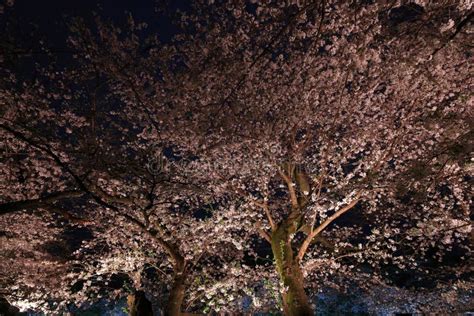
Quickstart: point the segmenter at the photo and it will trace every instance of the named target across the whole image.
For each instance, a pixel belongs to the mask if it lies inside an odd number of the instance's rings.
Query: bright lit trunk
[[[288,316],[299,316],[314,315],[314,312],[304,289],[304,279],[302,271],[298,261],[297,261],[289,240],[289,235],[287,225],[281,225],[272,235],[272,249],[274,256],[277,271],[282,282],[283,282],[285,289],[282,295],[282,299],[284,314]]]
[[[179,268],[175,270],[175,274],[173,279],[173,283],[170,292],[167,305],[164,314],[167,316],[177,316],[181,315],[181,308],[184,298],[185,292],[185,288],[186,276],[183,268],[179,267]]]

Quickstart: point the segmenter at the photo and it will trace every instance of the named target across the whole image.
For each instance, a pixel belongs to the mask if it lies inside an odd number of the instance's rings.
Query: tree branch
[[[271,243],[271,238],[269,234],[264,231],[261,227],[261,223],[259,222],[257,222],[256,227],[258,231],[261,236],[262,237],[270,243]]]
[[[184,264],[184,258],[179,253],[179,248],[160,237],[158,231],[151,229],[139,220],[129,214],[121,212],[117,206],[109,203],[90,190],[79,176],[66,164],[60,159],[60,157],[47,147],[40,145],[36,142],[23,134],[5,125],[0,123],[0,127],[14,135],[14,136],[46,154],[53,159],[56,164],[67,172],[75,181],[82,191],[92,197],[95,202],[101,206],[110,209],[127,221],[136,225],[155,239],[158,243],[170,256],[176,268],[183,266]]]
[[[312,240],[331,223],[340,216],[351,209],[359,202],[361,193],[360,191],[356,196],[354,200],[353,200],[347,205],[341,209],[337,211],[332,215],[328,218],[314,230],[310,233],[304,241],[299,250],[297,258],[298,261],[301,261],[305,254]]]
[[[320,177],[320,178],[317,185],[317,192],[318,190],[315,200],[315,202],[318,206],[320,195],[321,197],[321,191],[325,176],[325,173],[323,173]],[[311,230],[314,226],[317,218],[317,214],[316,213],[311,223]]]
[[[295,185],[290,177],[286,174],[279,168],[278,167],[278,172],[279,174],[285,182],[289,191],[291,203],[293,209],[299,209],[297,197],[295,189]]]
[[[62,216],[65,219],[71,222],[76,224],[80,224],[84,225],[89,223],[89,221],[85,218],[79,217],[73,214],[68,210],[64,208],[60,207],[56,205],[48,204],[43,207],[41,207],[45,209],[49,212],[55,213]]]
[[[61,191],[50,193],[42,197],[34,199],[30,199],[18,201],[8,202],[0,204],[0,215],[3,215],[19,211],[26,209],[35,209],[48,206],[49,204],[57,201],[63,199],[78,197],[85,195],[83,192],[76,190],[67,190],[65,191]]]
[[[272,230],[273,232],[276,228],[276,226],[271,215],[268,205],[268,203],[265,199],[263,203],[262,203],[255,201],[254,202],[256,205],[264,209],[265,212],[268,220],[270,224]]]
[[[89,190],[94,193],[101,198],[109,202],[110,203],[116,203],[128,205],[132,205],[136,203],[135,202],[132,198],[126,197],[122,197],[114,195],[112,195],[105,191],[99,186],[90,182],[89,181],[88,186]]]

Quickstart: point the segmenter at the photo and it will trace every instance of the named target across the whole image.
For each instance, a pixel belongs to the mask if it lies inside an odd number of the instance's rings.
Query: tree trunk
[[[133,294],[129,295],[127,299],[129,314],[131,316],[153,316],[153,311],[151,302],[147,299],[144,292],[142,291],[137,291]]]
[[[306,316],[310,316],[314,315],[314,312],[306,294],[304,288],[304,281],[302,272],[300,267],[298,263],[288,263],[288,267],[284,274],[283,278],[283,282],[288,289],[283,295],[283,307],[285,315],[291,316],[296,315]]]
[[[289,238],[289,232],[292,228],[288,229],[287,225],[283,224],[272,234],[272,249],[276,265],[276,269],[285,287],[285,290],[282,294],[282,299],[284,314],[287,316],[311,316],[315,314],[304,289],[304,277],[300,265],[293,252]]]
[[[175,274],[173,280],[172,288],[171,288],[168,300],[164,315],[167,316],[177,316],[181,315],[181,308],[184,298],[185,293],[185,289],[186,275],[184,269],[184,264],[175,269]]]

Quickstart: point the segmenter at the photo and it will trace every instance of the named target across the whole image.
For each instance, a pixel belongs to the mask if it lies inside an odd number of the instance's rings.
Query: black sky
[[[177,32],[176,28],[172,25],[169,15],[178,10],[189,10],[189,2],[184,0],[172,0],[165,2],[158,3],[166,7],[165,13],[157,13],[155,9],[155,3],[160,2],[155,0],[54,0],[16,0],[11,8],[7,8],[6,13],[11,17],[15,18],[27,27],[28,24],[33,23],[38,26],[39,33],[46,37],[51,41],[58,43],[63,41],[67,31],[64,26],[68,19],[72,17],[80,17],[86,20],[92,20],[94,12],[103,18],[114,22],[120,24],[124,22],[127,16],[127,12],[131,13],[137,22],[147,22],[150,28],[157,31],[161,40],[167,41]]]

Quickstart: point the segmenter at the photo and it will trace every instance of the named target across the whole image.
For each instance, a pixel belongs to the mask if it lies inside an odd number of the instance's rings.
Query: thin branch
[[[361,193],[360,191],[356,196],[354,200],[353,200],[347,205],[333,214],[309,234],[301,246],[298,253],[297,260],[301,261],[305,254],[312,240],[331,223],[340,216],[351,209],[359,202]]]
[[[293,209],[298,209],[299,207],[296,193],[294,184],[289,176],[284,173],[280,168],[278,168],[278,172],[285,182],[289,191],[291,203]]]
[[[318,202],[321,194],[322,187],[324,180],[324,179],[326,175],[324,171],[320,178],[317,185],[317,192],[318,190],[315,200],[318,206]],[[315,224],[317,218],[316,213],[311,223],[311,231],[312,231]]]
[[[94,200],[98,204],[113,211],[127,221],[134,224],[146,232],[157,241],[160,246],[169,254],[176,268],[177,267],[184,265],[184,259],[180,254],[177,246],[163,239],[156,230],[151,229],[139,220],[129,214],[121,212],[117,206],[109,203],[90,190],[80,177],[66,164],[61,160],[59,156],[52,151],[49,147],[42,146],[22,133],[11,128],[10,127],[0,123],[0,127],[14,135],[18,139],[27,143],[32,147],[37,149],[48,155],[60,167],[74,179],[80,189]]]
[[[268,43],[256,57],[241,76],[235,85],[231,88],[229,93],[224,97],[219,106],[215,115],[217,116],[233,97],[244,85],[249,72],[265,55],[269,53],[273,53],[271,49],[275,43],[279,43],[281,38],[285,33],[293,24],[301,14],[305,12],[317,3],[315,2],[310,2],[305,6],[295,13],[289,17],[287,23],[272,37]],[[212,120],[211,126],[207,129],[209,130],[215,127],[216,120]],[[321,29],[322,21],[318,31],[318,36]],[[263,64],[265,65],[270,61],[268,60]],[[324,3],[323,5],[323,13],[324,11]],[[211,103],[210,105],[216,105]]]
[[[430,55],[432,56],[436,55],[439,51],[448,45],[461,31],[465,26],[469,25],[469,21],[473,21],[472,20],[474,16],[474,12],[471,11],[466,17],[459,22],[456,26],[455,32],[448,38],[446,42],[444,42],[441,46],[434,50],[432,54]]]
[[[61,216],[65,219],[73,223],[78,224],[84,225],[89,223],[89,221],[85,218],[79,217],[73,214],[70,210],[54,205],[48,204],[41,208],[43,208],[49,212],[55,213]]]
[[[135,201],[131,198],[127,197],[123,197],[112,195],[102,189],[102,188],[95,184],[91,183],[88,184],[89,190],[90,190],[96,194],[96,195],[110,203],[118,203],[127,205],[131,205],[135,204]]]
[[[259,222],[257,222],[256,227],[260,235],[266,240],[270,243],[271,243],[271,238],[269,234],[262,229],[264,228],[261,228],[261,223]]]
[[[208,247],[211,241],[211,239],[206,239],[206,241],[203,247],[202,247],[203,249],[200,255],[196,258],[194,262],[190,263],[190,266],[186,266],[186,270],[189,271],[197,265],[204,255],[205,254],[207,253]]]
[[[263,203],[262,203],[255,201],[254,202],[256,205],[264,209],[265,212],[268,220],[270,224],[272,231],[274,231],[276,230],[276,226],[271,215],[268,205],[268,203],[265,199]]]

